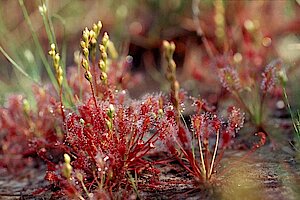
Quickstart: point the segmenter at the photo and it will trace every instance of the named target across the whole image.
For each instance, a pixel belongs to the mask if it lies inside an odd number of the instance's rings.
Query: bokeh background
[[[161,63],[162,57],[161,45],[163,40],[174,40],[176,45],[175,59],[178,69],[178,78],[185,89],[193,94],[202,94],[210,101],[214,102],[216,93],[220,93],[221,87],[211,65],[212,59],[208,59],[207,52],[203,43],[203,37],[199,32],[199,26],[213,49],[215,57],[230,54],[239,62],[247,55],[252,67],[263,66],[272,59],[281,58],[286,63],[289,80],[289,93],[294,100],[293,103],[297,105],[300,99],[299,81],[300,39],[300,0],[244,1],[180,0],[57,0],[49,1],[29,0],[24,0],[24,5],[27,10],[33,28],[46,56],[49,48],[49,42],[38,7],[45,3],[48,8],[48,13],[52,21],[59,48],[65,47],[65,58],[67,67],[74,65],[74,52],[78,51],[82,31],[86,26],[91,27],[94,22],[101,20],[105,31],[109,32],[111,38],[120,54],[133,56],[131,70],[135,77],[141,81],[140,85],[131,89],[133,96],[138,96],[148,91],[162,90],[166,87]],[[31,31],[24,17],[20,4],[18,0],[0,0],[0,45],[29,75],[42,82],[49,81],[38,50],[34,43]],[[15,92],[30,93],[30,86],[32,82],[15,69],[1,53],[0,55],[0,103],[3,103],[6,95]]]

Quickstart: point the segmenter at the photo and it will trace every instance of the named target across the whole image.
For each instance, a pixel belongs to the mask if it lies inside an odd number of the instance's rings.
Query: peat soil
[[[190,200],[203,199],[223,199],[227,200],[244,199],[255,200],[262,199],[271,200],[280,199],[284,200],[291,199],[300,199],[300,162],[294,158],[295,153],[290,147],[283,147],[273,150],[270,145],[265,145],[244,160],[238,160],[247,152],[243,150],[231,150],[225,154],[224,158],[221,162],[222,169],[220,168],[209,186],[203,187],[198,186],[193,183],[193,178],[184,170],[178,166],[175,162],[160,168],[161,171],[159,179],[161,184],[157,184],[150,187],[139,189],[139,196],[143,199],[186,199]],[[41,168],[39,169],[26,169],[18,176],[9,174],[5,169],[0,169],[0,200],[9,199],[42,199],[46,200],[55,198],[51,192],[45,192],[39,195],[31,195],[41,187],[46,187],[48,183],[44,181],[45,169]],[[147,174],[141,179],[147,179]]]

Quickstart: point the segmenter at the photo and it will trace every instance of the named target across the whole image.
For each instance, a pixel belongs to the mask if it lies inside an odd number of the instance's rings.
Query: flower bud
[[[92,80],[92,73],[91,75],[90,71],[86,71],[85,73],[85,77],[90,83]]]
[[[89,64],[87,60],[83,58],[82,61],[82,66],[85,70],[89,70]]]
[[[102,81],[102,82],[106,84],[107,82],[107,77],[108,79],[107,74],[108,73],[102,72],[100,78]]]
[[[282,70],[278,71],[277,75],[278,79],[283,87],[285,87],[288,80],[288,78],[284,69],[280,69]]]
[[[110,119],[112,119],[115,111],[113,104],[110,104],[109,107],[107,114]]]
[[[109,37],[107,32],[105,32],[103,37],[102,40],[102,44],[106,47],[109,40]]]
[[[30,105],[27,99],[24,99],[23,102],[23,109],[26,114],[29,114],[30,110]]]
[[[102,71],[106,71],[106,65],[104,61],[102,60],[100,60],[98,65],[100,70]]]
[[[88,48],[83,48],[83,53],[86,58],[88,58],[89,54],[89,52]]]

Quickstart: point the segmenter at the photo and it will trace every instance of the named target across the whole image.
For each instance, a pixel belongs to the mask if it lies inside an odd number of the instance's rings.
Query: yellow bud
[[[70,164],[71,160],[70,156],[69,155],[65,153],[64,155],[64,159],[65,163]]]
[[[247,19],[244,23],[244,27],[250,32],[253,32],[255,29],[256,28],[254,22],[251,20]]]
[[[54,58],[54,63],[57,64],[59,63],[60,59],[60,57],[58,53],[57,52]]]
[[[113,43],[114,42],[109,41],[107,45],[109,53],[110,53],[111,58],[116,59],[118,57],[118,53]]]
[[[102,72],[100,78],[102,81],[102,82],[106,84],[107,82],[107,77],[108,79],[107,73],[103,72]]]
[[[95,31],[92,30],[89,32],[89,36],[90,38],[94,38],[95,36]]]
[[[76,176],[79,181],[83,181],[83,176],[79,171],[78,173],[77,171]]]
[[[97,41],[95,37],[94,36],[91,40],[91,44],[96,45]]]
[[[62,172],[63,176],[64,176],[68,179],[72,178],[71,177],[72,170],[72,166],[69,164],[65,163],[63,167]]]
[[[105,46],[101,44],[100,43],[99,48],[100,52],[105,52]]]
[[[61,85],[62,87],[63,78],[62,74],[61,76],[59,76],[57,77],[57,81],[60,87]]]
[[[45,4],[41,5],[43,6],[39,6],[39,11],[42,16],[47,12],[47,8]]]
[[[176,80],[174,83],[174,91],[177,91],[178,92],[180,88],[179,82]]]
[[[106,52],[102,52],[101,54],[101,58],[105,61],[104,62],[107,60],[107,56],[108,57]]]
[[[90,83],[92,80],[92,73],[91,75],[90,71],[86,71],[85,73],[85,77]]]
[[[56,48],[54,43],[53,42],[50,46],[52,51],[55,51],[55,47]]]
[[[106,46],[109,40],[109,37],[107,32],[105,32],[103,37],[102,39],[102,43],[105,47]]]
[[[164,40],[163,43],[163,47],[165,50],[165,51],[169,49],[170,43],[168,41]]]
[[[82,61],[82,65],[85,70],[89,70],[89,64],[87,60],[83,58]]]
[[[158,115],[161,116],[163,116],[163,110],[161,109],[158,110]]]
[[[110,103],[107,114],[110,119],[112,119],[115,111],[115,109],[112,103],[111,105]]]
[[[87,27],[86,27],[84,31],[83,30],[83,35],[82,36],[85,43],[87,43],[89,38],[89,31]]]
[[[74,58],[74,62],[78,65],[80,62],[82,56],[78,50],[73,53]]]
[[[51,56],[55,55],[55,51],[51,50],[47,53]]]
[[[171,42],[170,45],[170,53],[172,53],[173,54],[175,50],[176,47],[174,42]]]
[[[86,58],[88,58],[89,54],[89,52],[88,48],[83,48],[83,53]]]
[[[100,60],[98,65],[100,70],[105,71],[106,71],[105,68],[106,70],[106,65],[104,61],[102,60]]]
[[[101,30],[102,26],[102,22],[100,21],[98,21],[97,25],[99,30]]]
[[[62,76],[63,75],[63,71],[61,67],[62,66],[59,66],[57,72],[58,76]]]
[[[284,69],[280,69],[282,70],[278,71],[277,76],[280,82],[283,86],[284,87],[285,87],[288,80],[287,74],[286,73]]]
[[[112,130],[113,126],[112,122],[106,119],[106,124],[109,130]]]
[[[85,120],[81,118],[80,117],[80,122],[83,126],[85,124]]]
[[[94,22],[92,30],[96,33],[97,33],[98,27]]]
[[[30,105],[27,99],[24,99],[23,102],[23,109],[26,114],[29,114],[30,110]]]
[[[81,39],[80,46],[83,48],[87,48],[86,43],[82,40]]]
[[[174,60],[173,59],[169,61],[169,64],[170,70],[172,74],[176,73],[176,64]]]

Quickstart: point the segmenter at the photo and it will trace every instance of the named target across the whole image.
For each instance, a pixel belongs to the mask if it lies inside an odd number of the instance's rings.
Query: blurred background
[[[254,73],[261,71],[261,67],[274,59],[279,58],[283,59],[287,66],[287,72],[289,77],[291,98],[300,99],[299,80],[300,40],[300,0],[244,1],[180,0],[68,0],[53,1],[24,0],[24,5],[17,0],[0,0],[0,45],[15,62],[27,73],[36,80],[43,82],[49,80],[45,71],[43,59],[32,33],[34,31],[45,55],[48,60],[49,40],[45,28],[43,18],[40,12],[43,4],[47,5],[47,13],[53,24],[58,46],[64,54],[65,63],[67,67],[74,66],[74,52],[78,51],[82,32],[85,27],[90,27],[99,20],[103,22],[104,31],[108,32],[120,55],[132,55],[131,72],[135,78],[142,80],[140,86],[132,89],[133,96],[138,96],[144,93],[166,88],[163,74],[161,45],[163,40],[173,40],[176,45],[175,59],[178,69],[178,78],[185,89],[193,95],[201,94],[213,103],[218,99],[217,95],[221,93],[221,87],[214,69],[229,56],[234,63],[249,67],[243,74],[246,74],[255,67]],[[32,81],[28,79],[12,66],[4,56],[0,53],[0,103],[3,103],[5,95],[16,91],[25,93],[29,92]],[[28,12],[28,19],[24,18],[24,7]],[[28,22],[29,18],[31,22],[31,28]]]

